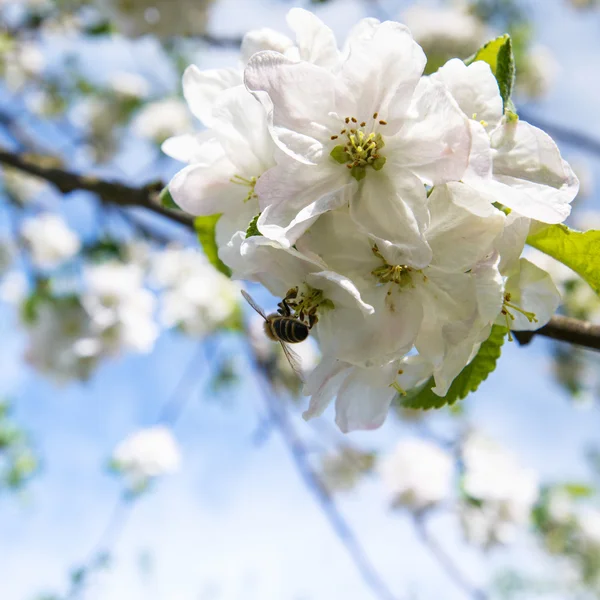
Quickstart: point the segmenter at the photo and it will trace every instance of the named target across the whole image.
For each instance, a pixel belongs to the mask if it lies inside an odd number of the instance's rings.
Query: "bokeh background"
[[[223,281],[200,256],[201,248],[192,230],[145,209],[120,206],[89,192],[61,190],[5,165],[0,167],[1,266],[0,271],[0,600],[241,600],[577,598],[600,598],[600,460],[600,360],[591,353],[537,339],[527,346],[506,342],[499,366],[480,390],[452,409],[417,415],[397,407],[380,431],[342,435],[335,429],[331,413],[306,425],[300,416],[306,402],[277,351],[240,325],[241,311],[254,332],[253,315],[239,303],[238,289]],[[249,30],[268,26],[288,33],[284,17],[292,5],[310,7],[341,39],[361,17],[394,18],[406,23],[427,52],[431,71],[453,56],[467,57],[487,40],[508,30],[514,38],[518,72],[517,105],[520,116],[551,133],[583,184],[570,225],[583,229],[600,227],[600,205],[595,181],[600,173],[600,6],[580,0],[479,0],[438,3],[360,0],[294,3],[278,0],[72,0],[0,1],[0,149],[8,153],[25,153],[35,162],[137,186],[167,180],[182,166],[160,152],[162,141],[196,127],[181,95],[182,70],[192,62],[204,69],[238,65],[240,37]],[[90,300],[89,264],[133,265],[153,298],[147,320],[103,330],[102,347],[69,353],[86,323],[63,327],[59,316],[81,310],[67,302]],[[456,462],[452,493],[423,514],[407,500],[399,506],[381,470],[400,443],[416,438],[441,449]],[[118,444],[132,432],[162,420],[171,428],[182,453],[180,469],[136,488],[111,458]],[[50,266],[41,265],[25,221],[46,213],[58,214],[76,236],[80,250]],[[493,441],[504,458],[483,467],[489,478],[490,495],[475,500],[464,490],[465,446],[475,433]],[[574,275],[545,261],[564,293],[563,313],[600,321],[600,303]],[[424,471],[397,472],[398,485],[426,487],[430,476],[424,459]],[[536,489],[535,497],[520,503],[521,476]],[[269,309],[277,301],[254,286],[250,291]],[[501,476],[511,480],[507,463],[514,466],[513,486],[493,487]],[[302,351],[306,366],[318,359],[311,345]],[[526,517],[509,514],[512,505],[525,506]],[[194,274],[194,291],[180,281]],[[60,227],[44,234],[66,239]],[[190,269],[182,275],[176,269],[188,260]]]

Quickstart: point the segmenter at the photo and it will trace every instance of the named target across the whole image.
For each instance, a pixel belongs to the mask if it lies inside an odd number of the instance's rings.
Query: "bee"
[[[287,298],[282,300],[278,305],[278,312],[267,315],[263,311],[246,291],[242,290],[241,292],[244,298],[257,313],[262,316],[265,321],[264,326],[265,333],[269,339],[279,342],[288,361],[293,370],[300,379],[304,380],[300,363],[300,357],[290,348],[288,344],[298,343],[306,340],[310,332],[310,326],[292,314]]]

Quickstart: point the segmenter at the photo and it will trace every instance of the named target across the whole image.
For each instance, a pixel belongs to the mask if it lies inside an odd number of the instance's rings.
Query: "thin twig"
[[[288,416],[286,409],[272,393],[268,382],[256,364],[255,370],[260,381],[264,399],[273,422],[280,431],[293,459],[298,471],[307,487],[313,494],[334,531],[348,552],[358,571],[375,596],[381,600],[398,600],[381,578],[370,561],[356,536],[338,509],[336,503],[311,465],[309,456],[309,452],[296,432]]]
[[[415,530],[423,544],[424,544],[457,587],[463,590],[469,596],[475,600],[488,600],[487,593],[468,581],[466,577],[457,566],[452,559],[429,533],[426,526],[423,515],[415,515],[413,519]]]

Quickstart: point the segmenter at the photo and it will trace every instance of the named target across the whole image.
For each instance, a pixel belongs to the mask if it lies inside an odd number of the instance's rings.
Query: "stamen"
[[[333,140],[338,139],[338,135],[332,135],[330,139]]]
[[[390,387],[396,390],[400,395],[405,396],[407,395],[407,392],[402,388],[400,386],[395,380],[389,387]]]
[[[383,125],[387,125],[387,121],[383,120],[379,120],[379,124]]]

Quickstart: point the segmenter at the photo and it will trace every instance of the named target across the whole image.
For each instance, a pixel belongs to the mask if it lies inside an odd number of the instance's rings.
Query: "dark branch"
[[[49,158],[42,160],[23,154],[13,153],[4,149],[0,148],[0,163],[16,168],[22,171],[41,178],[52,184],[61,192],[67,194],[80,189],[94,193],[104,202],[121,206],[139,206],[144,207],[189,227],[193,227],[193,217],[183,212],[164,208],[159,204],[158,196],[164,184],[160,182],[154,182],[141,187],[132,187],[116,181],[106,181],[94,176],[78,174],[52,165],[53,159]]]
[[[124,207],[143,207],[177,222],[191,228],[193,227],[193,217],[181,211],[166,209],[159,204],[158,195],[163,185],[160,181],[140,187],[132,187],[116,181],[106,181],[93,176],[79,174],[50,165],[53,159],[35,159],[25,154],[14,153],[0,148],[0,162],[48,181],[63,193],[68,193],[78,190],[86,190],[98,195],[103,202]],[[589,349],[600,350],[600,326],[576,319],[555,315],[547,325],[534,332],[512,332],[520,344],[528,344],[535,335],[542,336],[578,345]]]
[[[560,315],[554,315],[548,324],[535,331],[527,331],[513,332],[514,336],[520,344],[525,345],[529,343],[535,335],[539,335],[561,341],[567,342],[595,350],[600,350],[600,325],[595,325],[589,322],[580,320],[573,318]]]

